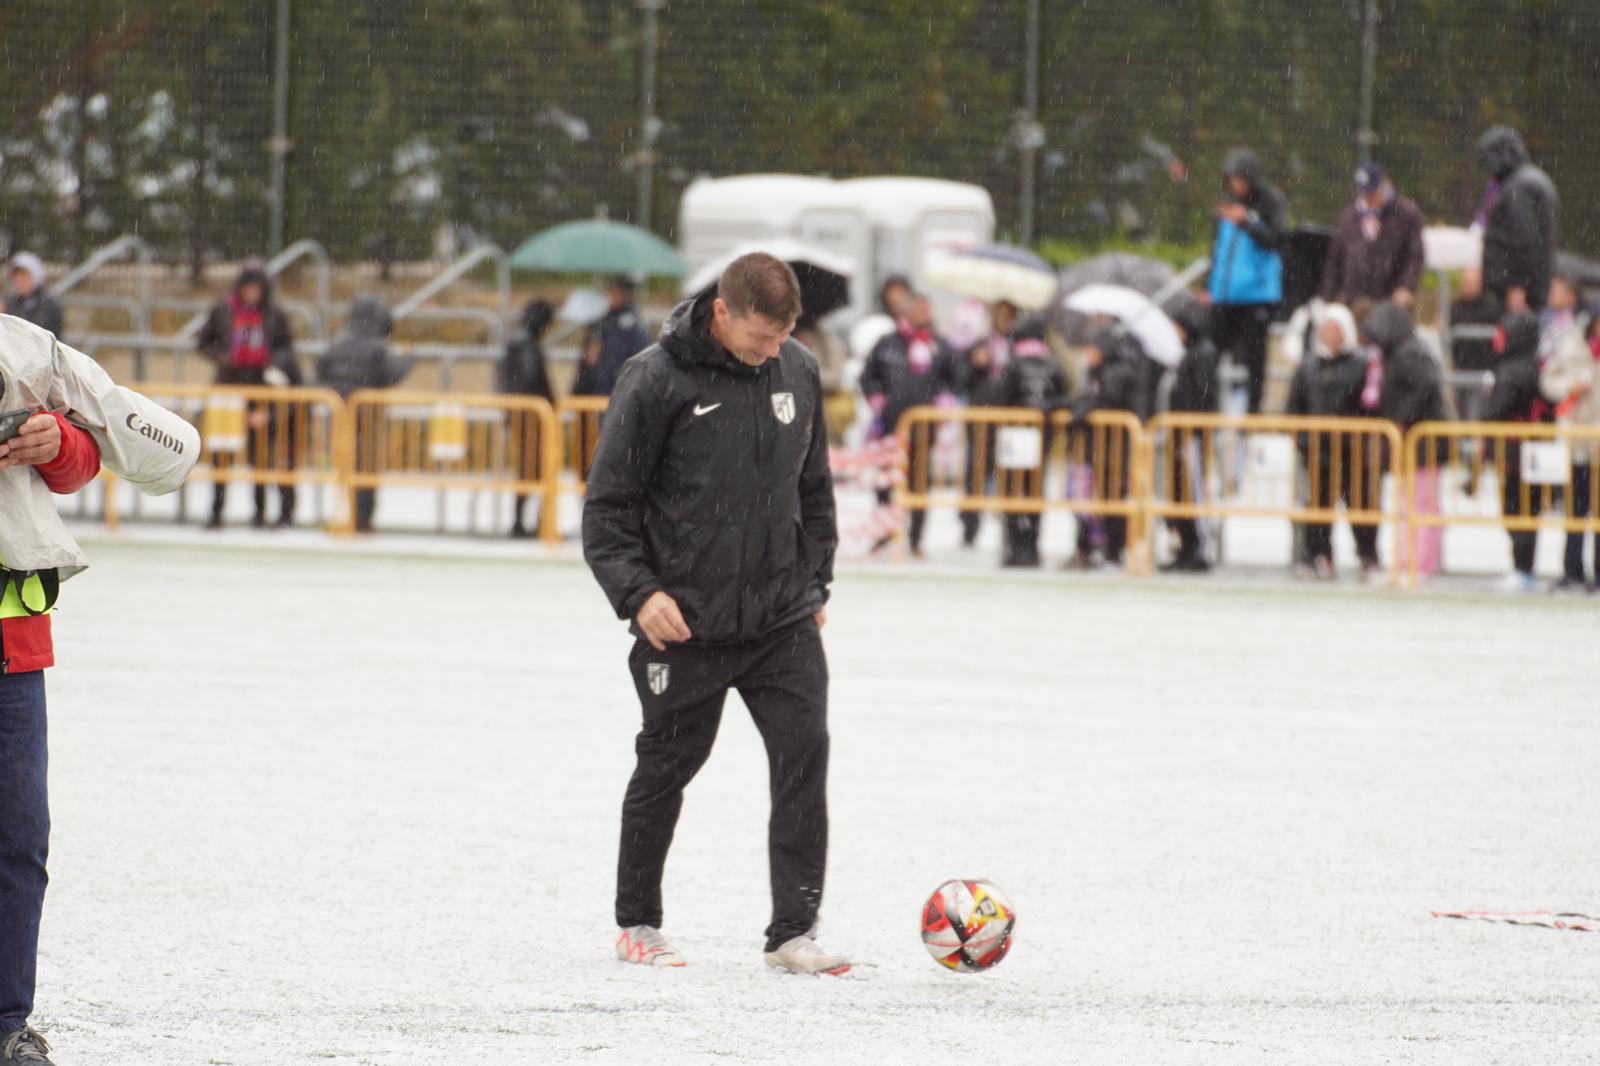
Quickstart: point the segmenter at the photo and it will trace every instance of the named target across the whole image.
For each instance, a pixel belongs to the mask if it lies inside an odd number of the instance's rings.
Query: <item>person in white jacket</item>
[[[50,1066],[49,1046],[28,1023],[33,1008],[38,936],[45,891],[49,830],[44,669],[54,664],[49,615],[64,581],[85,569],[88,562],[61,522],[50,494],[83,488],[103,465],[147,493],[158,494],[178,489],[199,456],[199,435],[186,422],[143,397],[115,385],[98,365],[39,327],[12,316],[0,315],[0,418],[20,425],[20,432],[0,444],[0,1066]]]
[[[1556,410],[1558,424],[1600,428],[1600,344],[1600,300],[1591,305],[1587,321],[1559,338],[1540,375],[1540,391]],[[1594,440],[1573,439],[1568,442],[1571,462],[1571,482],[1565,507],[1569,520],[1587,520],[1591,528],[1600,520],[1600,460]],[[1584,564],[1585,530],[1568,528],[1562,577],[1554,587],[1554,591],[1568,592],[1595,591],[1600,588],[1600,534],[1588,533],[1593,543],[1590,568],[1586,575]]]

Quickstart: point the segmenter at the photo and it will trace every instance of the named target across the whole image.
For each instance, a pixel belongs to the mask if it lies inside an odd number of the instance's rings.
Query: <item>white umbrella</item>
[[[557,313],[557,317],[560,321],[582,326],[591,325],[603,318],[609,310],[609,302],[606,296],[591,288],[580,287],[570,291]]]
[[[1134,289],[1119,285],[1091,284],[1070,293],[1061,304],[1067,310],[1090,316],[1107,316],[1120,320],[1126,330],[1137,338],[1148,356],[1167,367],[1176,367],[1184,354],[1183,341],[1171,319],[1148,297]]]
[[[975,247],[948,251],[930,257],[925,272],[926,281],[932,286],[989,303],[1005,300],[1026,311],[1040,311],[1048,306],[1058,288],[1054,269],[1042,258],[1024,249],[1003,245],[983,245]]]

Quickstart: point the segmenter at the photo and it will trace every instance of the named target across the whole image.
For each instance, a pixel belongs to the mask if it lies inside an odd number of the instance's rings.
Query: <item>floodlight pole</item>
[[[636,0],[643,16],[643,31],[641,65],[641,113],[637,155],[638,179],[636,224],[647,229],[651,228],[653,213],[653,183],[655,159],[655,144],[659,122],[655,113],[655,97],[658,39],[658,13],[666,0]]]
[[[1035,236],[1035,210],[1037,157],[1039,137],[1035,135],[1038,125],[1040,7],[1039,0],[1027,0],[1026,20],[1025,69],[1024,96],[1025,130],[1020,147],[1021,166],[1020,185],[1020,241],[1025,246],[1031,246]]]
[[[1373,127],[1374,117],[1375,70],[1377,49],[1377,0],[1366,0],[1363,18],[1362,76],[1360,100],[1360,126],[1357,132],[1358,163],[1371,161],[1377,135]]]
[[[285,232],[286,157],[289,150],[288,129],[288,96],[290,0],[277,0],[276,46],[274,80],[273,134],[268,146],[271,157],[271,196],[268,250],[274,255],[283,249]]]

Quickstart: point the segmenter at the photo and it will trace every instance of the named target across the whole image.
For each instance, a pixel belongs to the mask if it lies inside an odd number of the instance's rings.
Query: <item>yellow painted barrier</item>
[[[1148,514],[1151,520],[1189,521],[1247,517],[1278,518],[1311,526],[1330,525],[1342,515],[1353,527],[1375,527],[1396,518],[1384,507],[1383,478],[1401,452],[1401,436],[1393,423],[1377,418],[1319,418],[1266,415],[1232,415],[1175,412],[1156,416],[1145,425],[1150,443]],[[1250,438],[1286,437],[1295,463],[1304,473],[1304,492],[1297,491],[1293,468],[1269,486],[1253,483],[1250,469],[1228,471],[1225,459],[1230,444],[1236,456]],[[1401,536],[1396,522],[1393,553],[1388,566],[1391,582],[1397,581]]]
[[[1600,535],[1600,427],[1525,423],[1428,423],[1415,425],[1407,435],[1404,450],[1405,494],[1414,541],[1424,539],[1428,531],[1465,526],[1499,526],[1509,533],[1536,533],[1543,528]],[[1411,550],[1404,573],[1414,585],[1427,552]]]
[[[537,497],[541,509],[540,536],[545,543],[559,543],[560,531],[556,518],[562,451],[555,409],[543,398],[509,395],[440,394],[367,389],[349,397],[344,455],[348,464],[345,483],[353,498],[354,490],[399,487],[505,492]]]
[[[1022,408],[944,408],[923,406],[905,411],[895,430],[903,445],[905,475],[893,495],[903,513],[945,506],[965,513],[1040,514],[1054,510],[1126,521],[1129,570],[1139,571],[1148,555],[1143,549],[1147,531],[1142,500],[1146,478],[1146,436],[1136,417],[1126,412],[1095,412],[1084,425],[1074,425],[1069,412],[1044,413]],[[1061,486],[1060,493],[1046,491],[1049,483]]]
[[[585,493],[588,474],[593,463],[599,440],[601,419],[610,402],[607,396],[573,396],[559,402],[556,411],[561,426],[563,489],[581,496]]]
[[[200,432],[202,453],[190,479],[213,482],[239,481],[255,485],[342,486],[347,465],[339,451],[344,435],[345,405],[337,393],[327,389],[260,386],[217,386],[147,383],[136,387],[148,397],[196,425]],[[113,482],[106,482],[107,525],[116,526]],[[342,520],[336,515],[333,525],[337,528]]]

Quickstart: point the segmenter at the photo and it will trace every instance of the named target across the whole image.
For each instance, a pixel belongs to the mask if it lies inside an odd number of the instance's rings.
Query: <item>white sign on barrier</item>
[[[1004,470],[1030,470],[1040,468],[1043,460],[1043,434],[1041,428],[1024,426],[999,427],[996,436],[996,466]]]
[[[1545,486],[1566,485],[1570,474],[1571,462],[1570,451],[1565,441],[1527,441],[1521,446],[1521,479],[1528,484]]]

